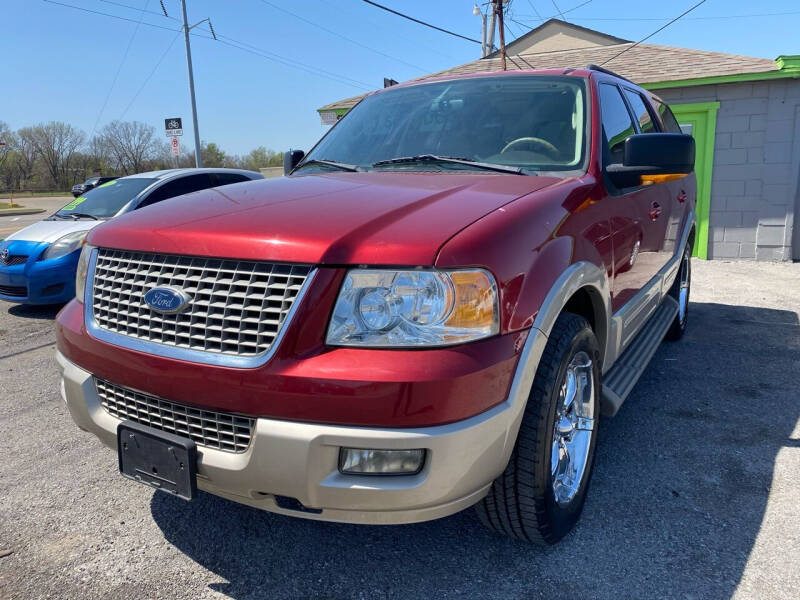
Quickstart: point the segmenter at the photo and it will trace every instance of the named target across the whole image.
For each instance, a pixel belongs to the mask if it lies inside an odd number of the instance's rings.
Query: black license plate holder
[[[197,452],[196,445],[192,440],[130,421],[124,421],[117,426],[117,441],[120,473],[125,477],[190,501],[197,497],[196,471],[197,461]]]

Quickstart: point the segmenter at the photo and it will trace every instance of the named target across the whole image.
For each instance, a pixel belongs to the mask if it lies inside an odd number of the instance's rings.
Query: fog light
[[[399,450],[382,450],[342,448],[340,452],[339,469],[342,473],[349,474],[374,475],[411,475],[419,473],[423,467],[425,453],[425,449]]]

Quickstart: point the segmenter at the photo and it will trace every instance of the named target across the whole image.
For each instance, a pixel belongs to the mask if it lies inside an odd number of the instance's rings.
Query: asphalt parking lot
[[[15,199],[15,203],[23,206],[24,208],[45,211],[32,214],[8,215],[0,215],[0,239],[3,239],[12,233],[37,222],[48,216],[69,202],[72,198],[71,194],[70,196],[55,196],[51,197],[23,198]],[[7,202],[8,198],[1,198],[0,202]]]
[[[59,396],[59,379],[54,358],[54,308],[29,308],[0,303],[0,598],[609,598],[798,598],[800,587],[800,264],[710,263],[695,261],[689,332],[681,342],[663,344],[618,417],[602,421],[596,471],[581,524],[560,545],[545,549],[497,537],[485,530],[470,510],[439,521],[405,526],[373,527],[320,523],[264,513],[203,494],[191,505],[120,478],[114,454],[74,426]]]

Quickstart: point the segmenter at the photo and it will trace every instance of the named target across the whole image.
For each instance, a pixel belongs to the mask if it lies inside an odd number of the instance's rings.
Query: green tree
[[[225,166],[226,160],[226,154],[215,142],[210,142],[202,145],[201,154],[204,167],[221,167]]]

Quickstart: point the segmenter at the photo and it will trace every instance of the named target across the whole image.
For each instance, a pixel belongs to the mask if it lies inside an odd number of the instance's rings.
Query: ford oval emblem
[[[167,286],[159,286],[151,289],[144,295],[144,301],[153,311],[165,314],[172,314],[179,313],[187,307],[191,300],[191,298],[186,292],[179,288]]]

